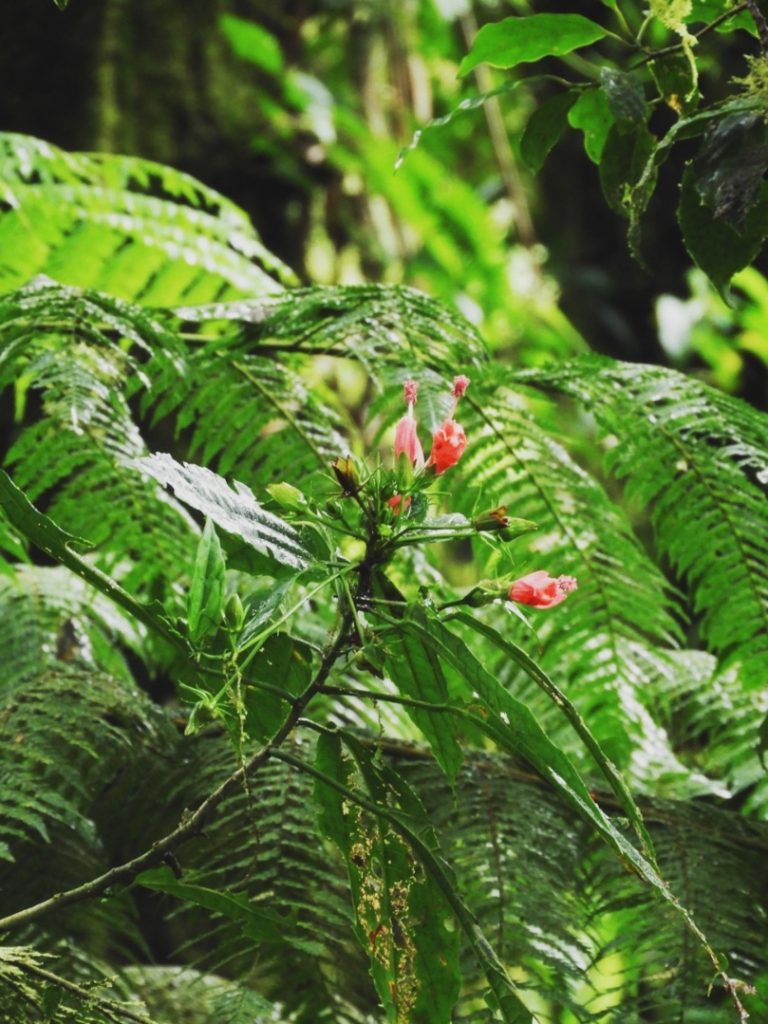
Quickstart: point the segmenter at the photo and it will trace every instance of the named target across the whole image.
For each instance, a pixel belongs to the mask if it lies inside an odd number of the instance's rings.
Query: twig
[[[693,34],[693,38],[697,41],[707,35],[725,21],[751,7],[750,0],[745,0],[717,17],[697,32]],[[682,41],[647,53],[634,64],[633,68],[639,67],[656,59],[682,51],[686,45]]]
[[[153,1024],[151,1018],[145,1014],[139,1014],[123,1006],[117,1002],[99,995],[81,986],[32,963],[16,960],[13,965],[21,971],[39,978],[70,992],[87,1002],[98,1007],[113,1017],[121,1017],[142,1024]]]
[[[55,910],[101,895],[118,884],[130,883],[141,872],[161,862],[165,854],[200,832],[218,806],[246,777],[251,775],[271,757],[292,731],[308,704],[323,686],[346,641],[351,617],[346,613],[343,617],[337,634],[323,658],[315,677],[295,702],[285,721],[271,741],[249,759],[246,763],[231,774],[190,814],[184,814],[176,828],[165,836],[155,841],[147,851],[81,885],[59,893],[30,907],[0,919],[0,933],[36,920]]]

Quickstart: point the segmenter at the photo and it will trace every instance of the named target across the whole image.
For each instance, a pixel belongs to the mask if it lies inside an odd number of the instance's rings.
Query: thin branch
[[[36,920],[56,910],[82,901],[100,896],[119,884],[127,884],[143,871],[160,863],[166,854],[200,832],[223,800],[273,756],[291,732],[309,703],[325,683],[346,642],[351,617],[346,613],[342,618],[338,632],[323,658],[314,678],[295,702],[285,721],[271,741],[225,779],[191,814],[185,813],[175,829],[157,841],[145,852],[89,881],[71,889],[59,893],[30,907],[0,919],[0,933]]]
[[[139,1014],[123,1006],[117,1002],[99,995],[50,971],[28,962],[16,960],[13,966],[23,972],[29,974],[74,994],[80,999],[97,1007],[113,1017],[122,1018],[142,1024],[153,1024],[151,1018],[145,1014]]]
[[[751,9],[751,4],[745,0],[718,16],[697,32],[693,34],[693,38],[697,41],[706,36],[724,22],[747,9]],[[686,44],[682,41],[647,53],[633,65],[634,69],[659,58],[682,51]]]

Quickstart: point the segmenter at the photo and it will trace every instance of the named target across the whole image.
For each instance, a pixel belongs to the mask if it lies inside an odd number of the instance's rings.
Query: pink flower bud
[[[467,445],[467,440],[463,427],[450,417],[444,421],[433,436],[433,447],[427,464],[434,466],[437,475],[454,466],[460,459]]]
[[[407,414],[398,421],[396,429],[394,447],[395,460],[404,453],[417,469],[424,466],[424,456],[422,447],[418,437],[416,421],[411,414]]]
[[[417,423],[413,414],[413,407],[417,399],[418,386],[415,381],[410,380],[404,383],[404,396],[408,406],[406,415],[401,418],[396,427],[394,446],[394,455],[396,461],[402,453],[411,461],[415,468],[420,469],[424,464],[424,456],[422,447],[417,434]]]
[[[531,573],[515,581],[511,586],[508,593],[508,599],[517,603],[539,608],[551,608],[564,601],[569,593],[577,589],[577,583],[575,578],[567,576],[561,576],[556,579],[550,577],[546,571],[540,570]]]
[[[465,393],[470,383],[469,378],[464,375],[458,375],[453,379],[452,394],[453,398],[458,401]]]

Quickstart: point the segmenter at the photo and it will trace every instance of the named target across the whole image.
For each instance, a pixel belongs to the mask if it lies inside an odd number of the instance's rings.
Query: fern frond
[[[208,301],[280,290],[280,280],[293,281],[292,273],[262,246],[246,215],[222,196],[181,172],[139,158],[64,152],[48,143],[26,136],[0,134],[0,192],[5,208],[0,217],[0,291],[15,289],[42,272],[61,282],[94,289],[156,305]]]
[[[603,434],[613,440],[605,460],[610,470],[627,482],[627,495],[650,507],[656,541],[677,572],[691,584],[700,633],[726,666],[739,663],[746,687],[756,690],[765,687],[768,671],[768,417],[744,403],[674,371],[589,357],[549,370],[526,373],[519,378],[536,386],[572,395],[594,412]]]
[[[689,771],[676,759],[663,729],[654,720],[643,686],[649,662],[667,676],[674,671],[665,654],[681,637],[674,597],[666,580],[639,545],[622,510],[611,501],[596,479],[585,472],[532,420],[513,391],[490,374],[487,383],[477,377],[461,417],[472,441],[459,469],[468,486],[454,488],[453,507],[469,515],[503,504],[512,514],[538,523],[538,532],[515,544],[514,551],[527,548],[524,561],[496,560],[487,569],[519,576],[533,569],[545,568],[553,573],[577,576],[580,588],[569,599],[567,612],[554,612],[542,623],[538,639],[543,648],[541,663],[565,688],[609,755],[621,768],[632,769],[634,755],[642,769],[653,756],[657,771],[685,780]],[[557,711],[534,698],[534,705],[550,727],[557,727]],[[520,624],[500,612],[499,629],[519,634]],[[478,545],[475,551],[480,576],[489,551]],[[511,682],[510,665],[497,665],[501,678]],[[651,775],[640,769],[636,777],[647,784]],[[515,688],[526,685],[515,676]]]
[[[126,574],[127,585],[144,584],[158,572],[172,580],[190,557],[190,539],[196,528],[188,515],[157,487],[141,479],[132,461],[148,453],[123,389],[126,376],[143,377],[139,360],[151,346],[156,362],[179,369],[178,346],[159,324],[138,307],[41,280],[0,301],[0,386],[10,387],[17,381],[24,399],[36,393],[41,400],[43,414],[18,435],[6,458],[19,482],[31,496],[52,495],[48,509],[64,525],[99,548],[99,558],[112,568],[130,552],[138,556],[151,542],[152,550],[145,567]],[[125,339],[137,349],[136,356],[123,348],[119,339]]]

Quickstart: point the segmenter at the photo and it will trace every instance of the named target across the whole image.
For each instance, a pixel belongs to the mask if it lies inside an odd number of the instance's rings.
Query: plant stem
[[[715,29],[722,23],[747,9],[752,9],[750,3],[745,0],[718,16],[697,32],[693,34],[693,38],[698,41]],[[682,51],[685,45],[682,41],[647,53],[634,64],[634,68],[639,67],[656,59]]]
[[[140,1014],[122,1006],[117,1002],[99,995],[79,985],[34,964],[16,960],[13,965],[19,970],[72,993],[85,1002],[97,1007],[113,1018],[122,1018],[142,1024],[152,1024],[151,1018],[145,1014]]]

